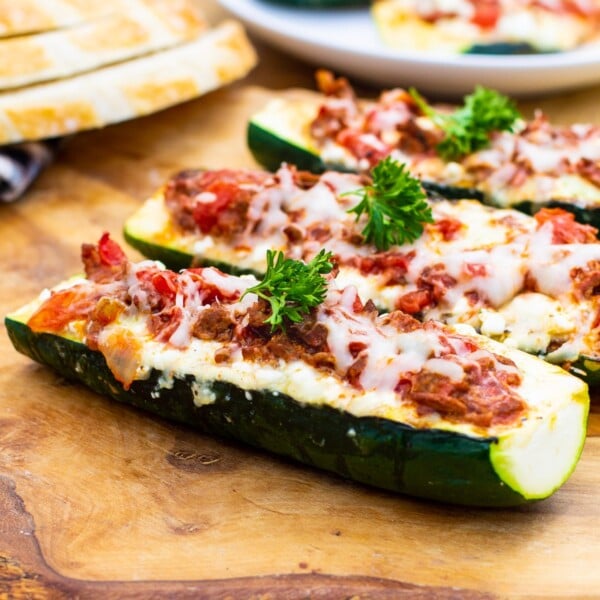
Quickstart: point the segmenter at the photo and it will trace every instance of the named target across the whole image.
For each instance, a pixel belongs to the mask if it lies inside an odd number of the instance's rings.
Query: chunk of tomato
[[[470,20],[479,27],[485,29],[491,29],[495,27],[501,15],[501,8],[499,0],[471,0],[474,8],[474,13]]]
[[[101,237],[99,241],[98,248],[99,254],[102,264],[111,266],[114,265],[119,265],[126,261],[126,255],[118,244],[110,238],[109,233],[105,232]]]
[[[596,243],[598,231],[595,227],[588,225],[576,222],[573,214],[560,208],[544,208],[535,214],[535,218],[540,228],[549,221],[552,225],[553,231],[552,243],[557,244],[584,243]]]

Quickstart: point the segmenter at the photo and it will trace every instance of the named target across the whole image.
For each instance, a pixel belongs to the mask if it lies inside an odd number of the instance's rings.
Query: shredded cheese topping
[[[435,319],[450,323],[467,323],[499,340],[537,354],[550,355],[559,363],[565,362],[560,347],[591,356],[600,356],[598,325],[599,300],[596,292],[581,296],[581,283],[574,274],[582,272],[593,278],[600,260],[600,244],[591,242],[589,228],[583,228],[587,243],[557,243],[554,237],[562,225],[551,218],[543,223],[519,212],[507,209],[492,209],[474,201],[441,201],[432,203],[434,223],[426,226],[424,235],[412,244],[392,248],[386,253],[376,253],[372,247],[362,243],[360,232],[364,224],[346,212],[358,201],[354,192],[361,184],[358,176],[333,172],[325,173],[309,187],[294,182],[294,170],[284,165],[275,176],[264,183],[249,200],[246,227],[242,233],[226,240],[211,236],[212,244],[201,252],[204,258],[224,261],[260,272],[265,268],[264,255],[255,250],[266,247],[282,250],[290,257],[309,261],[324,247],[333,252],[339,267],[339,280],[342,285],[355,285],[362,297],[373,299],[379,308],[390,310],[399,308],[426,320]],[[519,317],[513,305],[517,298],[520,306],[526,303],[539,318],[535,327]],[[178,226],[172,222],[172,241],[184,240],[181,249],[192,252]],[[489,326],[492,315],[502,326]],[[543,329],[548,335],[538,336]]]

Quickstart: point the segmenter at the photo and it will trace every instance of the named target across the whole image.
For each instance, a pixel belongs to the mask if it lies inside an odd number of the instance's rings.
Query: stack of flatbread
[[[256,63],[256,55],[241,26],[232,20],[210,29],[194,0],[0,0],[0,144],[56,137],[141,116],[190,99],[244,76]]]

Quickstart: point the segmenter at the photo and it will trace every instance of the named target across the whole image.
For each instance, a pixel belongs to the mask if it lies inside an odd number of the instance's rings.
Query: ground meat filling
[[[230,342],[233,338],[236,321],[230,312],[223,306],[219,304],[215,304],[206,308],[200,312],[196,321],[193,326],[192,333],[193,336],[203,340],[211,340],[221,342]]]
[[[121,279],[124,274],[128,264],[124,254],[119,246],[109,238],[108,234],[104,234],[97,245],[89,244],[83,244],[81,251],[82,260],[86,276],[89,280],[99,283],[111,282],[116,279]]]
[[[321,69],[317,74],[317,84],[321,92],[327,96],[327,101],[320,106],[317,115],[310,125],[311,135],[318,144],[324,144],[333,141],[350,151],[355,158],[373,166],[396,149],[408,154],[431,154],[442,138],[441,132],[425,125],[418,118],[424,114],[409,93],[404,90],[398,89],[383,92],[375,105],[365,110],[361,106],[354,93],[353,89],[345,78],[335,79],[331,73]]]
[[[340,260],[340,263],[356,268],[364,275],[381,275],[385,274],[384,285],[388,285],[405,284],[407,271],[410,264],[416,255],[416,251],[412,250],[408,252],[396,252],[390,251],[370,254],[366,256],[355,255],[345,259]]]
[[[570,276],[573,281],[574,289],[574,294],[577,300],[581,301],[600,294],[600,261],[594,260],[588,263],[585,268],[580,267],[576,267],[571,270]]]
[[[248,232],[252,232],[264,215],[254,213],[251,209],[251,204],[259,192],[282,185],[278,176],[263,171],[233,170],[224,169],[212,171],[188,170],[180,173],[169,180],[164,189],[164,201],[174,223],[184,231],[197,232],[230,241]],[[291,167],[289,171],[295,186],[302,190],[308,190],[319,181],[319,176],[307,171],[299,171]],[[292,239],[298,238],[299,233],[291,225],[286,228],[286,234]]]
[[[272,177],[267,172],[222,169],[224,170],[207,171],[193,170],[183,171],[168,182],[164,191],[165,202],[172,215],[173,219],[183,230],[194,231],[198,229],[203,233],[230,239],[246,229],[248,208],[258,186],[263,185]]]
[[[513,422],[525,413],[526,405],[515,389],[522,381],[514,363],[504,357],[490,353],[468,359],[464,366],[464,377],[459,382],[439,373],[423,370],[413,373],[402,374],[396,387],[396,391],[404,401],[414,404],[420,416],[437,413],[452,422],[468,422],[482,427]],[[368,363],[367,354],[369,350],[365,344],[358,342],[351,342],[348,349],[355,360],[345,369],[341,369],[328,345],[328,328],[318,321],[314,311],[301,323],[288,325],[285,331],[272,332],[269,325],[265,325],[265,321],[270,315],[269,304],[262,299],[249,308],[244,319],[246,325],[231,343],[240,347],[244,360],[277,365],[280,361],[289,362],[299,360],[330,374],[335,374],[354,387],[361,389],[361,376]],[[437,330],[437,324],[429,323],[424,325],[409,315],[398,311],[379,317],[373,304],[370,302],[358,310],[356,314],[367,314],[374,320],[379,319],[382,325],[391,325],[400,333],[407,333],[421,329]],[[224,346],[217,351],[214,358],[218,362],[225,362],[232,359],[233,353]],[[467,351],[476,352],[478,347],[473,343],[466,342]]]
[[[595,186],[600,188],[600,161],[595,161],[585,158],[581,158],[576,165],[576,172]]]
[[[317,322],[314,310],[301,323],[288,323],[286,330],[273,332],[269,324],[265,324],[271,313],[269,305],[266,301],[260,299],[249,308],[245,318],[247,324],[236,338],[236,342],[240,344],[243,358],[247,360],[276,364],[281,360],[286,361],[301,360],[315,367],[331,372],[335,367],[335,359],[328,349],[327,342],[327,330],[322,324]]]
[[[593,243],[597,243],[598,229],[590,225],[582,224],[575,221],[575,215],[560,208],[543,208],[534,215],[539,227],[542,227],[545,223],[550,223],[552,227],[552,244]]]
[[[525,402],[511,387],[520,384],[520,378],[516,372],[498,371],[492,358],[482,358],[465,368],[465,376],[461,381],[457,382],[437,373],[422,371],[416,374],[410,381],[410,385],[406,391],[405,399],[415,403],[421,416],[436,412],[451,420],[466,421],[485,427],[495,424],[512,422],[525,412]],[[496,361],[502,357],[495,356]]]
[[[400,296],[396,302],[396,308],[412,315],[419,315],[425,310],[436,306],[444,297],[449,289],[453,287],[457,283],[456,279],[447,273],[443,264],[436,264],[424,268],[416,281],[417,289]]]

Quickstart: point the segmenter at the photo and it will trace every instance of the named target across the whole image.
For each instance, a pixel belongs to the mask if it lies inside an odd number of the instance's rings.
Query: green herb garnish
[[[432,211],[426,200],[427,197],[418,179],[411,176],[405,166],[388,156],[371,170],[372,184],[348,194],[361,194],[361,202],[347,212],[356,214],[357,222],[363,213],[367,213],[368,221],[361,233],[368,243],[373,243],[379,251],[387,250],[392,245],[399,245],[416,240],[423,232],[423,224],[433,222]]]
[[[278,329],[284,329],[285,321],[298,322],[302,320],[302,314],[308,313],[310,309],[324,302],[327,290],[327,283],[323,275],[332,272],[332,253],[323,249],[308,263],[284,257],[283,252],[279,251],[267,250],[267,269],[263,280],[258,284],[246,290],[244,296],[249,293],[254,293],[269,303],[271,307],[272,315],[264,322],[270,324],[272,332]]]
[[[437,151],[444,160],[456,160],[471,153],[489,146],[489,134],[493,131],[512,131],[515,124],[520,117],[519,111],[511,99],[493,90],[477,85],[473,94],[466,96],[464,100],[464,105],[452,113],[448,114],[441,113],[432,108],[420,94],[413,88],[408,91],[425,115],[429,116],[443,131],[445,135],[444,139],[438,144]]]

